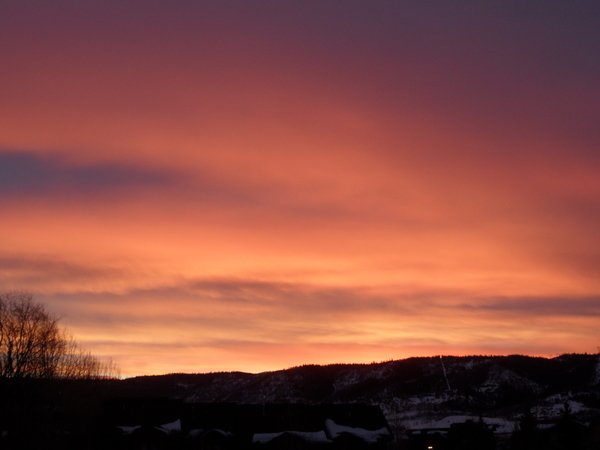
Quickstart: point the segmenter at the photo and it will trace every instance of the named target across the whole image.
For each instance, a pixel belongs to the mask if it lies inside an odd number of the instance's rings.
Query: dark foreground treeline
[[[366,365],[303,366],[282,371],[257,374],[221,373],[190,375],[183,374],[115,380],[76,380],[0,379],[0,449],[59,448],[65,449],[146,448],[210,448],[239,449],[251,446],[262,448],[297,448],[324,446],[349,449],[363,445],[354,438],[334,439],[319,443],[304,442],[299,435],[285,433],[269,443],[253,444],[248,432],[231,432],[243,422],[254,423],[227,413],[221,424],[203,424],[197,420],[198,409],[192,415],[193,405],[269,405],[276,404],[297,405],[352,404],[375,405],[420,394],[443,394],[447,389],[438,358],[412,358],[405,360]],[[450,410],[468,411],[474,415],[515,415],[532,407],[548,395],[567,393],[590,411],[600,411],[599,355],[565,355],[551,359],[518,356],[498,357],[445,357],[444,362],[453,392],[445,403],[439,403],[439,416]],[[467,424],[427,435],[413,435],[400,429],[391,430],[393,439],[375,443],[381,447],[416,449],[487,449],[598,449],[598,419],[592,416],[581,417],[569,414],[552,423],[536,423],[535,418],[524,420],[512,436],[499,436],[481,425]],[[126,417],[134,407],[123,406],[124,399],[131,399],[132,404],[142,404],[152,398],[140,411],[154,411],[155,416]],[[298,430],[294,423],[276,427],[276,421],[267,427],[257,427],[254,432]],[[177,419],[181,420],[181,428],[166,433],[155,428]],[[352,424],[352,420],[341,417],[342,425],[371,429],[376,425],[367,421]],[[222,435],[214,429],[231,433],[225,443]],[[501,379],[491,390],[489,382],[495,379]],[[507,372],[511,377],[496,377]],[[211,415],[219,417],[213,408]]]
[[[600,446],[600,420],[594,420],[586,424],[579,422],[566,408],[560,419],[551,424],[540,424],[529,414],[524,415],[512,435],[498,435],[482,421],[468,421],[443,429],[399,433],[390,429],[379,407],[365,404],[267,404],[187,403],[177,399],[135,397],[103,400],[99,403],[83,398],[68,407],[38,402],[15,405],[11,417],[3,407],[0,449],[126,450],[167,449],[246,450],[527,450],[597,450]],[[43,389],[61,387],[44,383]],[[91,396],[98,401],[102,396]],[[54,396],[48,394],[46,401]]]
[[[379,407],[365,404],[268,404],[192,403],[166,398],[138,397],[106,399],[98,403],[102,396],[92,396],[95,400],[81,399],[68,407],[39,402],[15,405],[12,417],[3,409],[0,448],[8,450],[33,448],[88,449],[158,449],[267,450],[315,449],[332,450],[374,450],[387,448],[392,440],[393,435]],[[44,383],[44,388],[55,387],[50,383]]]

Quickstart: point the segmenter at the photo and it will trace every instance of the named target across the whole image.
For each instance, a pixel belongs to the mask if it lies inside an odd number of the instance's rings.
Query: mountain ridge
[[[582,399],[593,408],[600,407],[600,354],[565,354],[551,358],[521,355],[494,356],[486,355],[430,357],[417,357],[367,364],[342,364],[320,365],[308,364],[275,371],[256,373],[236,372],[216,372],[200,374],[176,374],[141,376],[121,380],[122,386],[139,395],[161,395],[191,402],[224,402],[247,403],[282,402],[310,403],[337,402],[362,402],[382,405],[389,410],[404,404],[443,404],[448,410],[484,413],[494,410],[516,410],[532,407],[552,396],[562,399]]]

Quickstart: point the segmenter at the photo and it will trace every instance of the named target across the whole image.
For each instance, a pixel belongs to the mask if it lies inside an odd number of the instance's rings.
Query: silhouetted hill
[[[306,365],[278,371],[253,374],[238,372],[199,374],[178,374],[136,377],[121,381],[124,389],[140,396],[148,393],[202,402],[226,401],[251,403],[280,401],[297,402],[385,402],[392,399],[423,395],[462,397],[467,401],[493,407],[508,405],[567,392],[596,393],[600,386],[600,355],[574,354],[550,358],[533,357],[517,355],[507,356],[485,356],[412,358],[371,364]],[[444,377],[442,362],[445,368],[450,391]]]

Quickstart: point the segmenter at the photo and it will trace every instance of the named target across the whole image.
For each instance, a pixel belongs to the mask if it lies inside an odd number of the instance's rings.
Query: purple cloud
[[[116,189],[144,185],[162,185],[172,183],[176,180],[176,174],[165,171],[152,170],[121,164],[114,164],[76,165],[60,159],[41,156],[31,153],[0,151],[0,195],[31,194],[43,194],[48,192],[68,190],[90,192]]]

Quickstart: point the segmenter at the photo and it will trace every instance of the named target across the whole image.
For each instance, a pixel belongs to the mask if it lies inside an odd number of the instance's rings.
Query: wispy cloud
[[[512,314],[519,317],[554,316],[559,317],[591,317],[600,316],[600,296],[586,296],[542,297],[531,296],[529,297],[502,297],[480,298],[471,303],[463,303],[457,306],[458,309],[462,309],[490,313],[499,313]]]
[[[265,361],[292,354],[287,363],[342,361],[369,361],[413,354],[527,352],[547,354],[569,349],[568,344],[546,340],[548,336],[570,335],[573,342],[581,342],[588,338],[600,312],[598,299],[594,297],[567,298],[478,296],[472,292],[423,289],[387,289],[384,293],[368,287],[330,286],[249,279],[206,278],[189,280],[173,284],[114,292],[75,292],[40,296],[88,345],[108,354],[112,351],[126,373],[136,373],[131,361],[139,354],[162,354],[166,360],[155,363],[155,371],[181,370],[194,364],[182,362],[179,368],[166,366],[175,355],[195,354],[228,355],[234,358],[211,369],[240,369],[239,361],[254,361],[251,371],[270,367]]]
[[[131,270],[115,265],[104,265],[96,263],[84,263],[65,260],[58,256],[54,258],[46,256],[0,255],[0,283],[5,289],[32,290],[38,292],[51,292],[56,290],[58,285],[64,288],[70,283],[85,285],[89,283],[95,284],[99,282],[110,283],[131,275]]]
[[[112,191],[130,187],[149,185],[162,185],[175,182],[177,175],[167,171],[152,170],[123,164],[74,164],[58,157],[46,157],[31,153],[0,151],[0,195],[6,196],[23,195],[42,195],[58,191],[69,191],[74,194],[78,192],[99,194],[105,191]]]

